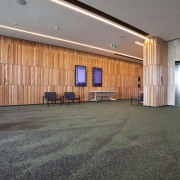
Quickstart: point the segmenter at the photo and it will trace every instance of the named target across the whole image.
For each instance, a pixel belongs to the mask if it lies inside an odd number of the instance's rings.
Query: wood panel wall
[[[141,90],[138,86],[138,77],[143,77],[143,68],[142,64],[135,63],[128,61],[121,60],[79,51],[33,42],[13,38],[0,36],[0,106],[34,104],[41,104],[43,95],[45,91],[56,91],[59,96],[63,96],[64,91],[74,91],[76,94],[81,96],[81,101],[88,101],[92,98],[89,91],[98,90],[110,90],[117,91],[116,99],[125,99],[130,98],[130,95],[137,96],[142,89],[143,86],[141,82]],[[87,87],[76,87],[74,84],[75,65],[84,65],[87,69]],[[92,87],[92,67],[99,67],[103,69],[103,87]]]
[[[155,107],[167,105],[167,95],[168,75],[168,56],[167,58],[168,53],[168,49],[167,42],[157,37],[155,37],[148,40],[146,40],[144,44],[144,59],[143,63],[144,75],[144,105],[146,106],[150,106]]]

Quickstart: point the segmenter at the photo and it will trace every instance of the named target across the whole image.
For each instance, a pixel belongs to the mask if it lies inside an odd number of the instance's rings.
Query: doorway
[[[175,104],[176,106],[180,106],[180,61],[176,61],[178,62],[175,62]]]

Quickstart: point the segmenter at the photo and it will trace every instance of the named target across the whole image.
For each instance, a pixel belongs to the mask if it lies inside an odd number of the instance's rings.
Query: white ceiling
[[[94,46],[116,52],[126,54],[140,58],[143,58],[143,47],[133,43],[136,41],[143,43],[144,40],[121,30],[115,28],[79,13],[54,3],[49,0],[26,0],[27,4],[25,6],[18,4],[16,0],[0,0],[0,25],[16,28],[64,39],[81,43]],[[180,38],[180,0],[105,0],[79,0],[82,2],[108,14],[129,24],[150,34],[149,37],[157,36],[167,41],[174,39]],[[112,53],[94,49],[52,39],[44,38],[29,34],[6,29],[0,27],[0,35],[2,35],[24,39],[70,48],[117,58],[120,58]],[[117,44],[117,48],[115,49],[110,48],[112,43]],[[60,29],[56,30],[53,28],[57,25]],[[12,24],[17,22],[17,25]],[[120,37],[125,36],[125,39]]]

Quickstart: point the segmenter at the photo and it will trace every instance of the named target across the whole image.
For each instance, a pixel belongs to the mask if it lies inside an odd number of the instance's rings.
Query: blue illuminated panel
[[[93,86],[102,86],[102,68],[95,68],[95,66],[92,70],[92,82]]]
[[[86,86],[86,66],[75,65],[75,86]]]

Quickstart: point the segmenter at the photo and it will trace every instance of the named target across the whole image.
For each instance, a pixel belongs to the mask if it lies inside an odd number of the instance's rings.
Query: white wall
[[[176,39],[178,40],[175,40],[168,42],[168,100],[167,105],[173,105],[174,107],[175,103],[175,61],[180,61],[180,39]]]

